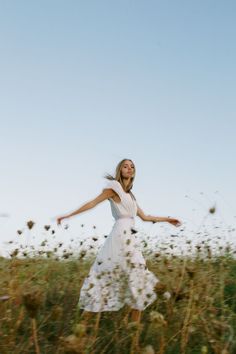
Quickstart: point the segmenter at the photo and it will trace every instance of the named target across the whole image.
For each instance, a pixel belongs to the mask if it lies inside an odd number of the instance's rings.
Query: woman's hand
[[[57,220],[57,225],[60,225],[62,220],[66,218],[65,216],[60,216],[62,217],[58,217]]]
[[[150,217],[153,219],[149,220],[153,222],[153,223],[160,222],[168,222],[176,226],[179,226],[183,224],[177,219],[168,217]]]
[[[171,224],[172,224],[177,227],[182,225],[182,223],[177,219],[171,218],[167,218],[167,220],[166,221],[170,223]]]

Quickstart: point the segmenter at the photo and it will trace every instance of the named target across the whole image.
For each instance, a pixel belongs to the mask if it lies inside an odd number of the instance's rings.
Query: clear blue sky
[[[229,223],[235,222],[236,208],[236,167],[235,160],[236,106],[236,68],[236,2],[232,0],[164,1],[125,0],[117,1],[53,1],[1,1],[0,22],[0,95],[1,99],[0,110],[1,129],[0,148],[1,160],[0,189],[1,203],[0,213],[8,213],[9,217],[0,217],[1,236],[4,240],[17,238],[15,229],[22,228],[27,220],[31,219],[41,226],[50,222],[55,216],[70,212],[100,193],[106,181],[102,177],[105,172],[113,173],[117,163],[124,157],[133,159],[137,172],[133,190],[140,205],[147,214],[176,217],[196,228],[212,203],[217,202],[219,220]],[[81,223],[96,225],[101,232],[108,233],[113,223],[108,201],[91,210],[68,220],[75,235]],[[138,220],[140,227],[148,227]],[[169,225],[168,230],[172,232],[174,227]],[[155,226],[157,233],[160,225]]]

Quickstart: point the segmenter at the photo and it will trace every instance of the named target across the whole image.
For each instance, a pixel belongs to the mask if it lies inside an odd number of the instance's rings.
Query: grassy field
[[[17,258],[17,252],[13,252],[10,259],[0,258],[0,354],[37,353],[112,353],[116,354],[137,353],[149,354],[158,353],[174,354],[179,353],[214,353],[221,354],[236,353],[236,261],[229,252],[221,256],[212,257],[210,251],[205,258],[200,257],[191,258],[176,256],[170,257],[157,253],[147,258],[147,267],[158,276],[162,285],[156,290],[158,295],[157,300],[142,312],[141,323],[132,322],[130,318],[130,309],[126,306],[116,312],[104,312],[94,315],[86,321],[81,316],[82,311],[77,307],[81,285],[91,266],[93,258],[78,257],[76,259],[69,255],[63,259],[55,258],[52,253],[42,254],[32,257]],[[167,291],[172,295],[169,299],[162,295]]]

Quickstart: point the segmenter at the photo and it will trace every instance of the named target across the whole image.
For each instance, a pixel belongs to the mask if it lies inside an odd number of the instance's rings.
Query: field
[[[228,248],[219,255],[214,257],[208,247],[206,256],[202,257],[200,248],[193,258],[153,253],[146,258],[148,269],[158,276],[160,283],[156,290],[158,296],[156,301],[149,306],[142,313],[140,323],[131,321],[129,308],[125,306],[119,311],[94,314],[87,319],[82,316],[82,311],[77,306],[81,285],[93,261],[93,257],[85,257],[83,253],[78,257],[68,254],[60,258],[49,252],[43,252],[30,258],[25,252],[24,257],[18,257],[18,251],[12,252],[11,258],[0,258],[0,354],[39,353],[112,353],[117,354],[140,353],[144,354],[211,353],[221,354],[236,353],[236,261],[233,253]]]

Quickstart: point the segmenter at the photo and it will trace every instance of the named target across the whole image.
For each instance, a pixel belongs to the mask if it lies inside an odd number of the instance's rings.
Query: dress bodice
[[[130,193],[126,193],[120,183],[116,180],[109,180],[106,185],[107,186],[103,189],[112,189],[117,193],[121,200],[120,202],[115,202],[112,198],[108,198],[111,206],[111,211],[113,216],[115,220],[118,220],[119,218],[130,217],[134,218],[137,214],[137,204],[136,200],[133,199]]]

